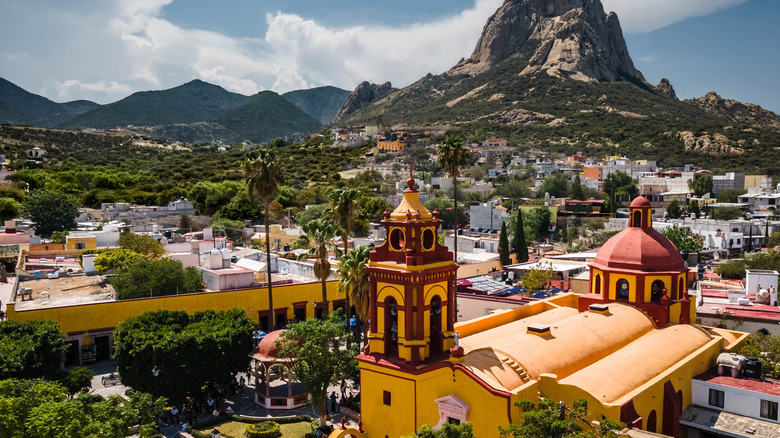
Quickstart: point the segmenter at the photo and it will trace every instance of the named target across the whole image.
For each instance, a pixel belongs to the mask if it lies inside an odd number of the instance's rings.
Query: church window
[[[651,288],[651,301],[656,302],[660,301],[664,293],[665,285],[661,280],[657,280],[652,283]]]
[[[389,406],[391,405],[391,394],[390,392],[385,390],[384,392],[383,390],[383,404]]]
[[[642,215],[640,211],[635,211],[633,214],[633,222],[632,226],[637,227],[641,227],[641,221]]]
[[[389,242],[391,250],[399,251],[404,249],[405,245],[405,233],[403,229],[399,228],[393,228],[390,233],[389,238]]]
[[[622,279],[617,282],[617,298],[620,299],[629,299],[629,284],[627,280],[623,279]]]
[[[425,228],[422,233],[422,246],[424,251],[432,251],[434,248],[436,240],[436,236],[434,231],[430,228]]]
[[[595,286],[594,293],[596,294],[600,294],[602,293],[601,280],[601,275],[596,275],[595,280]]]

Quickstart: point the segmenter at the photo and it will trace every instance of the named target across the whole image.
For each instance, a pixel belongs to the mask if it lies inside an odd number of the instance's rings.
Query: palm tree
[[[460,168],[469,164],[470,156],[470,150],[464,146],[463,138],[453,135],[448,135],[442,143],[437,147],[437,165],[449,173],[453,181],[454,205],[455,224],[454,243],[454,259],[457,264],[457,250],[458,246],[457,242],[458,234],[458,189],[457,180]],[[453,296],[455,308],[455,319],[457,322],[457,295]]]
[[[360,191],[350,188],[334,189],[329,196],[332,212],[341,230],[341,238],[343,241],[345,256],[348,252],[348,238],[354,228],[355,218],[359,206],[358,201],[361,196]],[[345,313],[348,320],[351,316],[350,297],[346,293],[345,302]]]
[[[369,311],[370,297],[369,299],[370,286],[368,273],[365,268],[369,260],[369,256],[371,249],[368,245],[361,245],[349,253],[345,254],[341,257],[339,267],[337,271],[340,278],[338,283],[339,291],[344,292],[346,296],[351,297],[357,314],[361,321],[367,321],[369,317]],[[363,335],[365,338],[368,327],[364,325]]]
[[[265,227],[266,261],[269,309],[269,332],[275,325],[271,275],[271,271],[269,210],[270,198],[276,190],[282,178],[282,171],[273,151],[265,148],[258,148],[248,153],[243,164],[247,187],[250,196],[256,196],[264,200],[265,211],[264,218]]]
[[[331,272],[331,265],[328,259],[329,248],[333,247],[338,256],[340,252],[333,244],[332,240],[338,233],[338,228],[336,224],[326,219],[316,219],[304,225],[303,229],[308,238],[312,248],[306,253],[302,254],[299,258],[304,259],[310,256],[315,256],[314,269],[314,274],[322,283],[322,300],[324,307],[323,318],[326,318],[328,314],[326,281]]]

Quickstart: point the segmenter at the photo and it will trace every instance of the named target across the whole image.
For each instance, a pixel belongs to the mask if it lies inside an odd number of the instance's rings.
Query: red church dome
[[[597,268],[606,269],[611,268],[624,269],[648,272],[671,271],[680,271],[685,269],[683,259],[677,247],[667,238],[653,228],[635,227],[629,227],[616,235],[606,242],[598,252],[593,264]]]

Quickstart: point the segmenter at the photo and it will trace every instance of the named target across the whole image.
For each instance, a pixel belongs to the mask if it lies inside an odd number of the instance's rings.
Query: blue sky
[[[325,2],[306,0],[51,0],[23,1],[0,0],[0,76],[26,89],[58,101],[87,99],[106,104],[138,91],[170,88],[198,78],[246,95],[269,89],[280,92],[329,84],[351,90],[362,80],[405,86],[429,72],[441,73],[471,53],[485,22],[503,0],[409,0],[379,1],[333,0]],[[662,76],[670,79],[681,98],[699,96],[713,90],[726,97],[759,104],[780,113],[780,92],[773,77],[780,66],[780,35],[774,22],[780,15],[780,1],[768,0],[603,0],[606,11],[615,10],[619,15],[633,60],[649,81],[656,84]]]

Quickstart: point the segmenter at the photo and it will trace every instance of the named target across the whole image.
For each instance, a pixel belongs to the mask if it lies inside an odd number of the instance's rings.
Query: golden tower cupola
[[[385,211],[383,223],[387,233],[387,240],[371,252],[367,269],[371,281],[369,353],[391,360],[402,360],[409,363],[418,363],[432,356],[448,351],[453,345],[454,306],[453,300],[456,266],[452,252],[438,242],[438,230],[442,222],[437,211],[431,212],[424,207],[415,188],[415,180],[410,177],[403,193],[403,200],[393,212]]]

